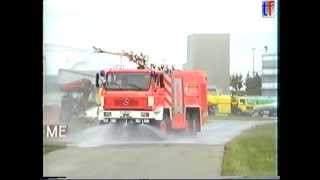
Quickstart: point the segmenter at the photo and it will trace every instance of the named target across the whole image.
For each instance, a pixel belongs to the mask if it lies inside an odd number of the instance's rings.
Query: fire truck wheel
[[[190,119],[189,117],[187,123],[187,128],[188,134],[189,134],[193,136],[197,134],[197,114],[189,112],[191,113],[189,115]]]
[[[193,121],[189,121],[188,124],[188,133],[191,135],[196,135],[197,134],[196,121],[197,120],[191,120]]]
[[[169,114],[165,113],[164,112],[163,120],[161,121],[156,121],[157,123],[156,122],[157,129],[158,127],[160,131],[166,134],[168,134],[170,130],[170,119]]]
[[[167,131],[170,132],[170,128],[171,126],[170,121],[171,123],[170,118],[170,116],[168,112],[164,114],[164,120],[166,124],[167,128]]]
[[[161,132],[166,133],[167,133],[167,125],[165,121],[163,120],[164,121],[160,121],[160,127],[159,127]]]

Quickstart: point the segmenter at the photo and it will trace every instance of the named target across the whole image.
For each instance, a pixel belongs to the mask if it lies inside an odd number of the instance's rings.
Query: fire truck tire
[[[165,112],[164,115],[164,120],[166,124],[168,132],[169,131],[172,130],[170,128],[171,126],[170,121],[170,117],[169,112]]]
[[[99,125],[103,125],[106,124],[103,120],[99,120]]]
[[[197,133],[197,128],[198,114],[196,112],[192,112],[192,111],[188,113],[187,126],[187,131],[189,135],[195,136]]]
[[[191,126],[189,130],[190,130],[190,134],[192,135],[196,135],[197,133],[196,120],[195,119],[191,121],[190,122],[190,126]]]
[[[160,121],[160,123],[159,127],[160,131],[166,134],[167,132],[167,128],[168,130],[166,122],[163,120],[164,121]]]
[[[170,130],[170,118],[169,114],[165,112],[163,118],[163,119],[160,124],[160,131],[165,132],[163,133],[168,134]]]
[[[166,134],[168,134],[168,133],[170,129],[170,118],[168,113],[164,113],[163,120],[159,121],[154,121],[154,124],[152,124],[162,132]]]

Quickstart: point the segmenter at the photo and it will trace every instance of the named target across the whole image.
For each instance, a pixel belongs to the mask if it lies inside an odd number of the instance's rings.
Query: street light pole
[[[252,48],[253,56],[253,68],[252,73],[253,71],[253,77],[254,75],[254,59],[255,53],[254,55],[255,51],[255,48]]]

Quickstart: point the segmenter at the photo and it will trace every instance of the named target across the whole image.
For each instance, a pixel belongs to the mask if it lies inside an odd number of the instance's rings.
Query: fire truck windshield
[[[106,89],[111,90],[145,90],[149,89],[150,81],[150,74],[146,73],[109,73],[108,72],[107,77]]]

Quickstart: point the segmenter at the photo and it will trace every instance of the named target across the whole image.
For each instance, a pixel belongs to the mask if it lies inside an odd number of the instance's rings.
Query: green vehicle
[[[277,102],[272,102],[274,103],[266,104],[256,105],[255,109],[252,111],[251,116],[257,116],[264,117],[262,116],[273,117],[277,117]]]

